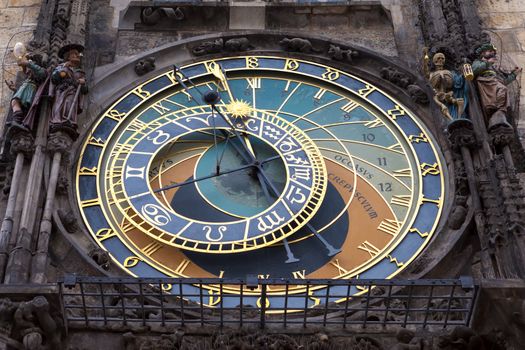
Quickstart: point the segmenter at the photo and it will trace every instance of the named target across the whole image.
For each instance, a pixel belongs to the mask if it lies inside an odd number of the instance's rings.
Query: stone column
[[[63,154],[66,154],[71,147],[73,141],[69,135],[61,131],[52,133],[49,137],[47,147],[48,152],[53,155],[51,170],[48,185],[46,199],[38,237],[37,248],[36,252],[32,260],[31,267],[31,274],[30,281],[33,283],[46,283],[46,274],[48,250],[49,243],[52,227],[52,220],[55,198],[56,187],[59,174],[61,160]]]
[[[28,132],[21,131],[12,136],[11,141],[11,146],[10,151],[16,157],[14,170],[13,174],[4,218],[1,225],[0,232],[0,281],[3,281],[8,257],[8,247],[10,240],[13,227],[13,220],[21,176],[25,156],[30,157],[32,153],[34,140],[31,134]]]
[[[487,278],[493,278],[496,276],[492,262],[491,252],[485,228],[485,218],[479,194],[477,178],[472,158],[471,149],[477,146],[473,123],[469,120],[465,119],[459,119],[450,123],[447,129],[449,135],[449,139],[453,148],[460,151],[464,164],[467,176],[470,195],[475,213],[475,222],[480,243],[480,250],[483,277]]]
[[[44,99],[40,107],[39,121],[35,143],[35,150],[32,159],[28,177],[28,181],[25,189],[24,200],[18,233],[15,246],[10,253],[5,275],[4,279],[4,283],[26,283],[28,279],[31,260],[31,246],[33,229],[35,225],[36,214],[41,193],[42,185],[44,164],[46,155],[44,151],[47,138],[48,119],[48,101]]]

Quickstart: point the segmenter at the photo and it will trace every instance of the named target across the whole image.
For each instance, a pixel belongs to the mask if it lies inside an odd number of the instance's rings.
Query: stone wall
[[[490,34],[494,44],[501,52],[501,64],[504,69],[512,69],[514,66],[525,67],[525,2],[522,0],[477,0],[479,13],[482,20],[482,25]],[[522,72],[518,84],[514,83],[510,88],[520,95],[520,116],[519,120],[520,134],[522,137],[522,143],[525,136],[525,76]]]
[[[33,30],[36,26],[41,2],[40,0],[0,0],[0,62],[2,62],[2,67],[0,75],[0,134],[4,126],[4,119],[9,106],[9,101],[12,93],[7,87],[3,80],[16,80],[16,73],[19,69],[13,56],[11,51],[15,43],[20,41],[26,43],[31,40]]]

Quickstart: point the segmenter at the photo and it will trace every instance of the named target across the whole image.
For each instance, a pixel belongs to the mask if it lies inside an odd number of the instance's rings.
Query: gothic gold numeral
[[[150,256],[156,252],[164,246],[160,243],[155,241],[153,241],[141,249],[142,253],[143,253],[147,256]]]
[[[396,151],[403,151],[403,149],[400,143],[395,143],[397,144],[394,144],[388,147],[389,150]]]
[[[105,116],[110,118],[116,121],[120,121],[125,115],[125,113],[122,113],[116,110],[113,109],[109,111],[105,114]]]
[[[394,177],[400,179],[398,178],[405,177],[411,177],[411,170],[410,168],[407,168],[403,169],[397,170],[393,172]]]
[[[178,83],[176,78],[175,77],[175,73],[177,78],[178,77],[182,82],[183,77],[182,73],[178,72],[174,73],[173,69],[166,74],[166,75],[170,81],[173,83],[171,84],[176,84]]]
[[[412,195],[395,195],[392,197],[391,204],[407,207],[409,207]]]
[[[159,101],[152,105],[152,108],[160,114],[163,114],[170,111],[170,109],[164,106],[163,107],[162,101]]]
[[[359,104],[355,102],[351,101],[342,106],[341,108],[345,113],[349,113],[359,106]]]
[[[397,221],[398,220],[384,219],[380,224],[377,229],[390,235],[395,236],[398,232],[401,226],[401,222]]]
[[[372,86],[368,84],[366,84],[364,88],[358,90],[358,94],[365,97],[367,96],[375,90],[375,87]]]
[[[298,61],[296,60],[291,59],[287,59],[285,65],[285,70],[294,71],[298,69],[300,65]]]
[[[262,304],[262,297],[259,297],[256,302],[257,307],[261,308]],[[268,298],[265,298],[265,308],[269,308],[270,306],[270,302]]]
[[[105,144],[105,140],[104,140],[101,138],[97,138],[93,136],[89,139],[88,144],[91,145],[99,147],[103,147]]]
[[[380,119],[376,119],[374,120],[365,122],[364,125],[368,128],[375,128],[381,126],[382,126],[382,121]]]
[[[218,305],[221,301],[221,296],[219,296],[219,292],[218,291],[216,292],[212,290],[208,290],[209,298],[207,306],[213,306]]]
[[[254,57],[246,57],[246,67],[249,68],[257,68],[259,65],[258,58]]]
[[[141,260],[141,259],[135,256],[128,256],[124,261],[123,266],[127,268],[130,268],[136,266]]]
[[[330,81],[334,81],[338,79],[340,75],[338,71],[336,71],[330,68],[327,68],[325,72],[322,74],[322,78]]]
[[[372,258],[378,255],[380,251],[381,250],[369,242],[365,240],[365,241],[358,246],[358,249],[362,250],[368,253],[369,253],[370,257]]]
[[[270,274],[259,274],[258,277],[260,279],[268,279],[270,278]]]
[[[409,141],[414,143],[418,143],[423,142],[428,143],[428,138],[422,133],[418,134],[420,135],[410,135],[408,138]]]
[[[425,176],[429,174],[432,175],[436,175],[440,174],[440,172],[439,167],[437,163],[431,164],[426,163],[422,163],[420,167],[421,167],[422,172],[422,176]]]
[[[288,80],[285,87],[284,91],[287,92],[289,91],[289,88],[291,84],[291,82],[292,81]]]
[[[387,255],[387,257],[391,263],[397,264],[396,265],[398,268],[404,266],[404,263],[403,262],[399,262],[397,258],[392,256],[393,255]]]
[[[337,258],[333,260],[335,261],[331,261],[330,264],[337,268],[338,272],[338,277],[344,276],[345,275],[349,273],[350,272],[343,267],[342,267],[338,259]]]
[[[132,131],[137,131],[141,130],[147,126],[148,125],[144,122],[138,119],[134,119],[128,126],[128,129]]]
[[[189,259],[183,259],[179,264],[175,270],[175,273],[181,275],[182,275],[191,262]]]
[[[81,201],[81,205],[83,208],[93,206],[100,205],[100,202],[98,198],[94,198],[96,199],[90,199]]]
[[[116,232],[109,228],[102,228],[97,231],[95,235],[99,240],[101,242],[109,238],[116,236]]]
[[[396,104],[394,108],[387,111],[387,113],[391,118],[392,120],[396,120],[397,118],[398,117],[406,114],[405,110],[400,106]]]
[[[98,175],[97,174],[98,169],[96,166],[91,168],[85,167],[80,168],[79,173],[79,175],[92,176]]]
[[[143,90],[141,86],[140,86],[133,90],[133,93],[144,100],[150,97],[151,95],[151,93],[149,91],[145,90]]]
[[[417,233],[421,238],[425,238],[429,236],[429,233],[428,232],[424,232],[422,233],[419,229],[415,228],[411,228],[410,230],[409,228],[409,233]]]
[[[314,99],[319,100],[321,99],[326,92],[327,90],[322,88],[321,87],[315,95],[314,94]]]
[[[441,205],[441,200],[440,198],[436,199],[432,199],[426,198],[424,196],[421,198],[421,202],[424,203],[433,203],[439,206]]]

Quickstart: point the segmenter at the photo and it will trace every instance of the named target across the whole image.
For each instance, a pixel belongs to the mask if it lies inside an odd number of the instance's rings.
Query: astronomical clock
[[[208,59],[157,71],[146,79],[140,79],[104,108],[87,132],[81,144],[75,167],[75,200],[86,228],[97,245],[109,253],[114,263],[126,274],[138,277],[246,278],[249,274],[264,278],[311,279],[385,279],[394,277],[409,265],[431,240],[441,217],[445,195],[446,168],[434,138],[415,111],[361,75],[357,76],[330,66],[303,59],[261,54]],[[238,293],[244,293],[245,302],[260,307],[260,292],[224,285],[224,307],[238,305]],[[184,285],[186,294],[205,295],[201,302],[211,307],[217,304],[218,287],[213,285]],[[284,293],[300,295],[306,291],[300,286],[286,288],[269,288],[267,303],[274,308],[284,307]],[[309,307],[314,307],[327,290],[322,286],[309,290]],[[166,293],[179,293],[168,283],[162,286]],[[357,285],[349,294],[362,293]]]

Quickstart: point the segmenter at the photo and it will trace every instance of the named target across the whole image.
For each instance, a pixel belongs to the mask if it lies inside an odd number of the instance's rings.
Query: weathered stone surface
[[[6,8],[0,10],[0,28],[10,28],[17,27],[22,22],[24,10],[23,8]]]
[[[523,28],[525,25],[525,12],[517,13],[485,13],[479,14],[482,20],[484,25],[489,28],[503,29],[518,28]]]
[[[30,7],[25,9],[23,19],[23,23],[21,23],[25,26],[36,26],[38,17],[40,11],[40,7]]]
[[[35,6],[39,7],[39,6],[41,2],[40,0],[8,0],[8,7],[24,7]]]

